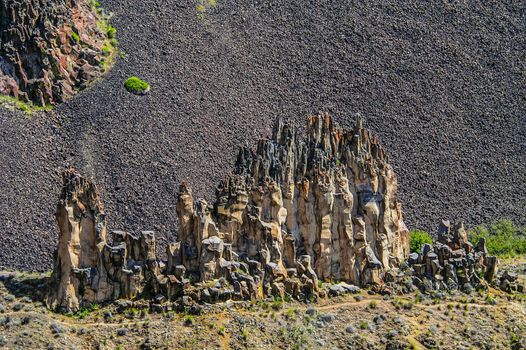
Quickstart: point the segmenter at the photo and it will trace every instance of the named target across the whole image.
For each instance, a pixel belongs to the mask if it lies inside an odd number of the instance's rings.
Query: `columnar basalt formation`
[[[42,105],[54,104],[62,102],[73,96],[76,92],[101,75],[101,64],[107,53],[103,49],[108,36],[97,24],[101,17],[91,6],[88,0],[1,0],[0,5],[0,94],[9,95],[24,101]]]
[[[106,239],[103,209],[95,185],[72,170],[64,172],[64,186],[57,212],[60,236],[50,293],[47,302],[50,307],[77,310],[80,304],[105,301],[117,298],[153,297],[156,302],[177,299],[207,301],[260,298],[266,296],[292,297],[301,300],[316,298],[320,294],[319,281],[336,281],[381,287],[386,271],[397,267],[408,255],[408,232],[403,222],[401,208],[396,196],[397,181],[384,150],[358,118],[354,131],[337,128],[328,115],[308,117],[306,138],[300,138],[293,127],[280,120],[275,125],[271,139],[259,141],[255,152],[245,147],[240,150],[234,173],[223,180],[216,189],[217,198],[213,206],[194,197],[188,185],[181,184],[176,206],[179,223],[178,242],[167,246],[167,262],[160,262],[156,255],[155,238],[152,232],[143,232],[137,236],[120,231],[113,231],[111,242]],[[340,290],[356,291],[354,287],[342,283]]]
[[[211,236],[217,236],[228,250],[234,251],[240,261],[257,261],[264,273],[270,265],[275,274],[284,278],[298,272],[297,259],[309,260],[317,277],[323,280],[341,280],[361,285],[381,284],[385,270],[398,265],[408,254],[408,233],[402,218],[401,206],[397,199],[397,181],[386,154],[375,136],[364,128],[359,117],[354,130],[346,130],[336,127],[329,115],[309,116],[306,139],[302,139],[291,126],[278,119],[271,139],[259,141],[255,152],[246,147],[240,149],[234,174],[221,182],[217,189],[217,199],[211,209],[202,200],[192,204],[191,191],[185,186],[181,187],[178,211],[182,229],[183,258],[198,261],[202,250],[201,242]],[[202,280],[207,278],[206,265],[198,271]]]
[[[106,234],[106,224],[104,210],[97,188],[93,183],[71,168],[63,173],[63,186],[56,213],[56,217],[59,229],[59,240],[54,259],[55,263],[51,278],[49,291],[45,301],[50,308],[71,311],[78,310],[81,305],[112,300],[120,297],[134,298],[143,293],[151,292],[155,294],[159,292],[156,277],[160,273],[155,248],[155,238],[153,232],[145,231],[136,236],[120,231],[113,231],[112,236],[112,245],[108,244]]]
[[[461,290],[469,292],[475,289],[484,289],[495,280],[498,270],[498,259],[494,256],[489,255],[483,238],[475,246],[468,240],[467,233],[462,223],[453,224],[449,221],[442,221],[437,232],[437,240],[432,244],[424,244],[420,252],[415,252],[410,254],[406,265],[399,269],[394,269],[389,272],[385,279],[387,283],[395,288],[405,288],[404,292],[410,291],[413,286],[424,292]]]

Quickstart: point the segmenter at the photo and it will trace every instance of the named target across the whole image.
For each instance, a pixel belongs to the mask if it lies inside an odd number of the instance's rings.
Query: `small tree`
[[[432,244],[432,238],[429,233],[423,230],[415,230],[410,233],[410,251],[413,252],[420,252],[423,245],[424,244],[429,243],[427,244]]]

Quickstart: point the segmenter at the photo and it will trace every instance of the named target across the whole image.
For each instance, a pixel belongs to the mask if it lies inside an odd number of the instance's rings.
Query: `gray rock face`
[[[395,289],[400,286],[408,283],[407,278],[411,279],[410,284],[425,292],[440,290],[462,290],[470,294],[474,287],[479,288],[487,287],[488,283],[493,283],[497,273],[498,259],[494,256],[489,255],[483,239],[475,247],[468,240],[467,233],[462,223],[454,224],[444,220],[439,227],[438,234],[438,239],[433,245],[424,243],[420,253],[411,253],[407,262],[409,269],[393,269],[386,278],[386,283]]]
[[[362,126],[362,121],[358,119],[354,130],[344,130],[335,126],[328,114],[308,117],[306,140],[299,137],[294,128],[280,120],[275,125],[271,139],[259,141],[255,152],[246,147],[240,149],[234,174],[221,182],[216,191],[217,200],[210,209],[204,201],[193,202],[191,190],[185,186],[181,187],[178,209],[182,230],[181,241],[189,247],[182,252],[198,252],[187,256],[191,260],[201,256],[201,240],[216,235],[241,258],[258,261],[264,266],[272,263],[277,274],[287,277],[287,270],[296,268],[298,255],[309,257],[316,276],[323,280],[341,280],[361,285],[381,283],[384,271],[406,258],[408,251],[408,233],[402,218],[401,205],[397,200],[397,181],[386,154],[376,138]]]
[[[186,184],[181,184],[176,206],[180,227],[177,242],[168,246],[166,263],[160,262],[156,256],[154,232],[143,232],[137,237],[122,231],[113,231],[111,245],[107,243],[103,209],[95,185],[74,171],[64,172],[64,186],[57,212],[60,235],[48,306],[75,310],[83,303],[99,302],[117,298],[154,297],[159,303],[183,296],[206,302],[230,299],[249,299],[267,296],[289,297],[302,300],[316,298],[319,292],[319,281],[344,281],[354,284],[381,287],[385,272],[406,259],[409,251],[407,230],[402,219],[401,206],[397,199],[397,181],[384,150],[359,119],[354,130],[344,130],[335,126],[328,115],[308,117],[306,139],[301,139],[293,128],[278,120],[271,139],[259,141],[256,151],[241,147],[234,173],[219,184],[215,203],[212,207],[202,200],[194,199],[191,189]],[[345,283],[333,287],[335,294],[358,292],[359,288]],[[198,288],[193,290],[188,281],[198,282]]]
[[[87,0],[6,0],[0,2],[0,94],[9,95],[25,101],[31,101],[39,105],[55,104],[70,98],[81,88],[101,75],[100,65],[105,55],[103,48],[107,35],[97,25],[100,15],[94,12]]]

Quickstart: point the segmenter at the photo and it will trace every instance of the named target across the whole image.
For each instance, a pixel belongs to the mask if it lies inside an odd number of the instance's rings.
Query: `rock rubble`
[[[423,245],[420,253],[416,252],[410,254],[406,264],[400,268],[392,269],[386,276],[386,291],[392,292],[398,290],[402,292],[409,292],[413,289],[418,289],[425,293],[429,293],[437,291],[448,291],[461,290],[469,293],[476,289],[487,289],[489,283],[493,283],[497,277],[498,267],[498,259],[488,253],[484,239],[481,239],[475,247],[468,239],[466,230],[461,222],[454,224],[449,221],[442,221],[439,226],[436,243]]]

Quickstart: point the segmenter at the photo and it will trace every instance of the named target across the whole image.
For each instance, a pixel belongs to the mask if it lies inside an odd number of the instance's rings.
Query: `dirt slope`
[[[268,135],[274,119],[282,115],[304,126],[306,114],[327,111],[343,126],[353,126],[355,111],[364,114],[368,126],[378,132],[391,157],[398,175],[409,228],[433,228],[440,217],[462,217],[469,225],[504,217],[526,224],[526,151],[525,54],[526,50],[525,5],[481,2],[466,4],[387,1],[348,2],[295,1],[277,2],[213,1],[208,2],[152,0],[140,1],[104,0],[104,7],[114,13],[112,24],[117,27],[121,49],[126,53],[106,78],[51,113],[34,115],[30,120],[23,114],[0,109],[0,266],[49,270],[56,237],[53,214],[59,191],[58,169],[71,164],[94,176],[102,188],[111,227],[130,230],[155,229],[162,240],[172,240],[176,231],[175,192],[180,181],[188,180],[198,194],[210,197],[218,180],[232,168],[236,146]],[[151,95],[140,97],[127,93],[121,83],[131,75],[139,75],[152,85]]]

